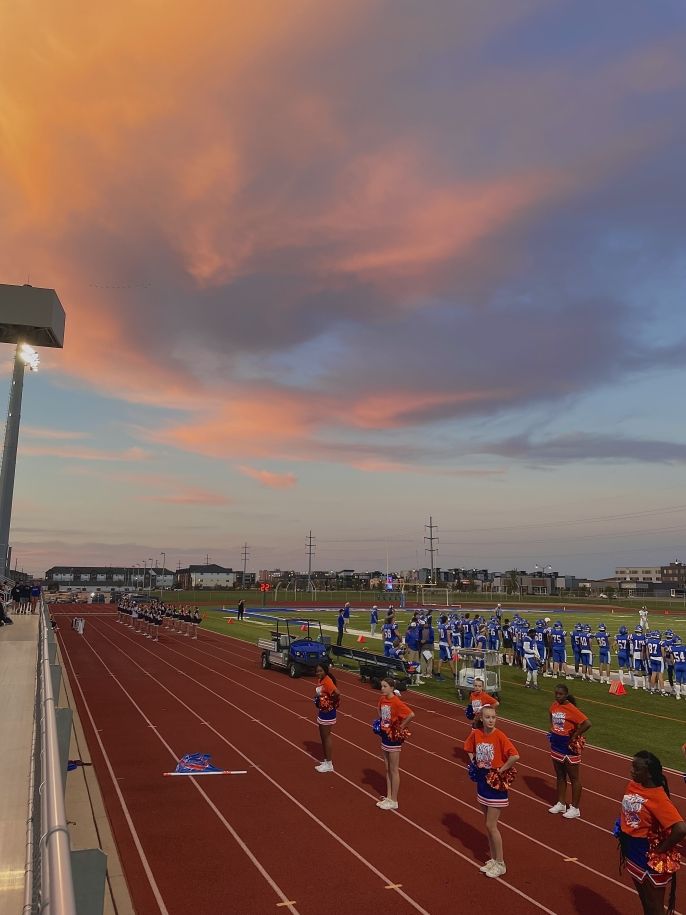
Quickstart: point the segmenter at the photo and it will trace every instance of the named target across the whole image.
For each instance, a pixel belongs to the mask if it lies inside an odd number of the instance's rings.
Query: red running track
[[[385,786],[379,743],[370,730],[379,695],[349,674],[339,675],[343,700],[334,738],[336,773],[322,776],[312,768],[321,757],[310,680],[290,680],[281,672],[260,670],[258,650],[247,643],[202,630],[197,641],[164,630],[158,645],[104,614],[90,615],[83,638],[63,624],[59,631],[60,642],[137,913],[261,913],[282,910],[301,913],[422,912],[436,915],[476,907],[483,911],[582,913],[598,910],[609,915],[641,910],[629,879],[618,874],[615,842],[609,834],[626,779],[627,759],[588,747],[585,757],[583,819],[569,822],[546,812],[555,795],[545,734],[518,724],[503,724],[521,752],[520,776],[501,820],[508,874],[502,880],[489,880],[476,870],[487,856],[482,817],[466,774],[461,744],[469,729],[457,707],[414,693],[409,701],[418,715],[403,753],[399,812],[381,812],[374,805]],[[223,768],[249,770],[247,775],[192,779],[162,777],[185,752],[208,751]]]

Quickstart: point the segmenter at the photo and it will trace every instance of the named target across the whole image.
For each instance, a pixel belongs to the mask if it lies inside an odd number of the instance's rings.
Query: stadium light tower
[[[34,347],[62,348],[64,339],[65,313],[55,290],[29,286],[17,286],[0,284],[0,342],[15,345],[14,368],[12,378],[0,473],[0,575],[8,577],[11,561],[9,539],[24,377],[26,367],[36,372],[40,359]]]

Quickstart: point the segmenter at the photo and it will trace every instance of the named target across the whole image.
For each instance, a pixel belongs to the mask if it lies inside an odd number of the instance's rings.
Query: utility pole
[[[247,561],[249,557],[249,547],[246,541],[242,549],[243,571],[242,584],[242,588],[245,589],[246,587],[246,579]]]
[[[439,529],[433,522],[431,515],[427,526],[426,524],[424,529],[429,531],[428,535],[424,535],[424,541],[429,543],[427,547],[425,547],[425,553],[430,553],[431,575],[430,585],[435,585],[435,555],[438,551],[438,546],[439,538],[433,533]]]
[[[306,546],[308,558],[308,582],[307,587],[310,591],[314,590],[311,577],[312,569],[312,559],[317,546],[314,543],[315,538],[313,537],[311,529],[306,540]]]

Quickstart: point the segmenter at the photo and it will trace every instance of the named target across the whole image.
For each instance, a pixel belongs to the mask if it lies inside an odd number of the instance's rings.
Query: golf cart
[[[258,646],[261,650],[261,665],[264,670],[274,667],[285,669],[292,678],[315,673],[316,667],[322,661],[329,661],[329,649],[330,639],[324,636],[320,621],[276,619],[276,630],[271,632],[271,637],[258,639]],[[298,635],[292,633],[297,626]]]

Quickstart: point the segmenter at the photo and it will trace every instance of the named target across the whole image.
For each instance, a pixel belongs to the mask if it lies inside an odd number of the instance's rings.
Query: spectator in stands
[[[30,601],[31,613],[35,614],[37,606],[40,600],[42,591],[41,586],[37,581],[34,581],[30,588]]]
[[[29,584],[25,583],[20,585],[20,602],[21,612],[28,613],[30,607],[31,587]]]

